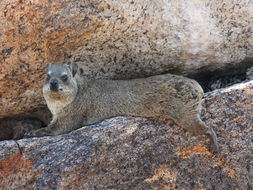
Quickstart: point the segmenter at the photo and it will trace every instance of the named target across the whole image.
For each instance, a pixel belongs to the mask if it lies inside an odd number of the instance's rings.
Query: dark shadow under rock
[[[12,117],[14,118],[10,118],[0,119],[0,141],[4,140],[17,139],[21,139],[26,132],[33,130],[39,129],[46,126],[43,122],[36,118],[30,117]]]
[[[26,114],[18,115],[10,117],[2,118],[0,118],[0,141],[4,140],[17,139],[21,139],[26,132],[44,127],[50,122],[51,118],[51,114],[47,107],[41,107],[40,108],[34,109],[29,112]]]

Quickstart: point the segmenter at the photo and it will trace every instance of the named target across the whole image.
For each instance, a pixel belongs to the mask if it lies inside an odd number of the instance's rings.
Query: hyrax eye
[[[66,75],[62,75],[61,78],[62,81],[65,82],[68,80],[68,76]]]
[[[50,76],[51,75],[47,74],[46,79],[48,82],[50,80]]]

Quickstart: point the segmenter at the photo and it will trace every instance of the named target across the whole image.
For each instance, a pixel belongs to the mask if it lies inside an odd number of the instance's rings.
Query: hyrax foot
[[[50,131],[49,132],[47,128],[42,128],[44,129],[35,130],[29,131],[31,132],[26,132],[24,135],[25,138],[37,137],[46,136],[50,136],[52,135]]]
[[[188,120],[189,121],[183,123],[182,126],[191,132],[195,135],[206,135],[210,140],[211,148],[213,153],[217,153],[219,150],[219,148],[216,134],[212,128],[208,126],[197,116],[197,117],[192,118]]]
[[[207,127],[209,128],[207,129],[206,134],[209,138],[210,139],[213,153],[218,153],[219,151],[218,141],[217,138],[216,134],[212,128],[211,127]]]

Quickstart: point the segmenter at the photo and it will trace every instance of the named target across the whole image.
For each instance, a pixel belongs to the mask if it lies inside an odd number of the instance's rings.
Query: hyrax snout
[[[200,118],[201,107],[201,103],[203,96],[203,91],[199,84],[195,81],[186,77],[169,74],[159,75],[146,78],[127,80],[85,80],[81,81],[76,79],[77,66],[74,64],[65,64],[61,65],[53,64],[48,64],[46,71],[46,78],[43,87],[43,94],[49,108],[53,115],[53,119],[49,125],[45,128],[33,131],[25,135],[29,137],[33,136],[56,135],[63,134],[86,125],[92,124],[113,116],[130,116],[157,117],[161,116],[167,118],[172,119],[179,125],[196,135],[204,134],[209,137],[214,151],[218,150],[217,138],[213,129],[205,124]]]
[[[59,84],[58,80],[54,78],[54,79],[51,80],[49,84],[50,84],[50,90],[53,91],[58,91],[59,89]]]

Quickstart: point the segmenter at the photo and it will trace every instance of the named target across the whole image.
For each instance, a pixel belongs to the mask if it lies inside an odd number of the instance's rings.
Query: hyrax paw
[[[33,131],[28,131],[30,132],[26,132],[24,135],[24,138],[27,138],[36,137],[36,136]]]
[[[219,152],[219,148],[218,144],[212,144],[211,146],[211,150],[213,154],[217,154]]]
[[[43,134],[42,131],[38,130],[35,130],[27,132],[24,134],[24,138],[38,137],[46,135],[47,134]]]

